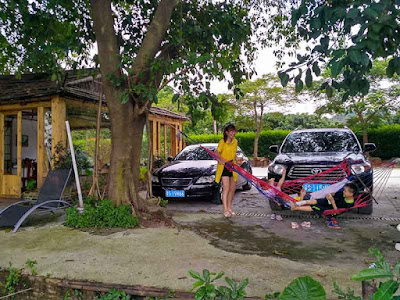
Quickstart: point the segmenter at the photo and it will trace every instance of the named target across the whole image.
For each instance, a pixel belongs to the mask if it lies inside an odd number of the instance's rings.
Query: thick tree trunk
[[[123,105],[120,99],[120,95],[124,88],[124,85],[117,87],[109,80],[110,76],[115,80],[123,81],[120,70],[119,49],[115,33],[110,0],[92,0],[92,13],[95,33],[98,46],[100,66],[102,77],[102,89],[105,95],[109,112],[111,123],[111,138],[112,142],[111,159],[111,166],[109,175],[108,190],[108,196],[113,202],[115,206],[125,203],[131,203],[134,215],[145,207],[143,201],[138,195],[138,185],[140,170],[140,160],[143,129],[146,118],[144,114],[140,115],[134,109],[134,105],[132,99]]]
[[[93,23],[98,49],[103,91],[106,98],[111,124],[111,135],[112,145],[108,195],[116,206],[125,203],[131,203],[134,214],[145,209],[144,201],[138,195],[138,186],[140,171],[140,162],[143,131],[150,103],[145,99],[133,98],[131,94],[128,103],[121,104],[120,96],[126,87],[120,68],[121,64],[117,39],[114,29],[114,23],[111,6],[111,0],[91,0]],[[159,51],[163,40],[170,23],[171,15],[179,0],[162,0],[158,6],[136,58],[133,67],[135,73],[131,84],[135,85],[140,79],[140,74],[145,71],[151,61]],[[163,75],[161,72],[154,75],[155,81],[142,81],[139,83],[158,88]],[[144,74],[145,80],[151,80],[150,74]],[[117,87],[113,82],[120,81],[122,84]]]

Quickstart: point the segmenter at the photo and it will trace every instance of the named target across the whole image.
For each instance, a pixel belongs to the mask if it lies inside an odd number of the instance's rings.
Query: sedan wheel
[[[212,199],[212,203],[220,205],[221,203],[222,205],[222,185],[223,184],[219,183],[213,194]]]

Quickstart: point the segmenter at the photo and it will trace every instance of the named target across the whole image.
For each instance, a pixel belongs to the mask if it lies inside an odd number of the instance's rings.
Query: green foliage
[[[371,80],[366,76],[372,69],[372,61],[381,58],[389,58],[390,60],[385,70],[388,77],[393,77],[396,73],[400,75],[400,59],[399,55],[400,35],[400,27],[397,21],[400,11],[397,1],[371,1],[367,0],[355,1],[334,1],[333,3],[322,1],[305,0],[297,7],[292,7],[292,15],[291,26],[294,26],[299,38],[308,41],[310,45],[305,55],[297,55],[297,61],[289,64],[289,68],[279,74],[283,86],[290,80],[294,80],[296,87],[299,86],[298,90],[302,90],[302,74],[306,73],[306,81],[310,79],[311,69],[315,76],[319,76],[318,65],[327,64],[331,70],[331,78],[324,81],[321,87],[330,98],[334,89],[343,91],[342,97],[343,101],[352,96],[364,96],[368,94]],[[299,75],[291,75],[296,68]]]
[[[292,281],[282,292],[279,297],[280,300],[326,300],[326,294],[324,289],[321,284],[313,279],[309,276],[305,276],[303,277],[299,277]]]
[[[26,264],[29,269],[30,269],[31,273],[33,276],[37,275],[37,268],[36,270],[37,261],[35,260],[28,259],[25,264]]]
[[[140,167],[140,171],[139,180],[143,181],[147,181],[147,168],[145,167]]]
[[[110,200],[103,200],[99,202],[89,201],[84,203],[84,210],[80,215],[76,207],[67,208],[67,215],[65,223],[65,226],[77,228],[86,228],[91,227],[102,228],[107,227],[130,228],[137,226],[139,222],[137,218],[132,216],[132,211],[130,205],[121,205],[115,208]]]
[[[192,290],[196,290],[195,297],[196,300],[209,299],[220,299],[224,300],[235,299],[239,299],[243,300],[246,295],[245,288],[248,284],[248,278],[244,279],[241,283],[237,283],[230,278],[225,276],[225,280],[229,286],[217,286],[213,283],[224,276],[224,272],[216,273],[204,269],[202,274],[191,270],[189,270],[189,275],[193,278],[197,280],[192,286]]]
[[[162,207],[166,207],[168,203],[168,200],[166,199],[160,198],[160,206]]]
[[[2,284],[3,286],[4,292],[7,294],[11,294],[16,292],[16,288],[19,283],[20,283],[21,275],[21,270],[13,267],[12,266],[11,262],[7,270],[9,273],[4,284]]]
[[[120,291],[115,289],[111,289],[108,293],[104,295],[99,298],[96,297],[95,299],[98,300],[130,300],[131,298],[131,296],[126,294],[124,291]]]
[[[28,181],[26,185],[26,190],[30,191],[35,189],[37,186],[36,180],[32,179],[28,180]]]
[[[72,169],[72,158],[70,150],[65,148],[60,142],[55,148],[56,155],[54,159],[54,169]],[[85,170],[94,166],[92,160],[86,152],[79,146],[76,147],[74,147],[75,157],[76,162],[78,170]]]
[[[384,159],[388,159],[396,157],[400,157],[400,148],[392,146],[395,145],[400,144],[400,125],[389,125],[374,129],[368,130],[369,142],[376,144],[377,150],[372,153],[372,155]],[[259,149],[259,156],[264,156],[272,158],[276,155],[268,150],[270,145],[280,145],[290,131],[288,130],[269,130],[267,131],[263,131],[260,136]],[[239,146],[242,149],[246,155],[251,156],[253,152],[253,145],[255,136],[255,132],[240,132],[235,136],[238,140]],[[223,135],[202,135],[189,136],[196,143],[218,143],[222,136]],[[362,141],[362,133],[355,131],[356,134],[359,140]]]

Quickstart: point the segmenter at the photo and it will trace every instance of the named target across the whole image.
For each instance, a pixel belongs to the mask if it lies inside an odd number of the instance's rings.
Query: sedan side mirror
[[[269,148],[270,152],[277,153],[278,153],[278,149],[279,149],[278,145],[271,145]]]
[[[364,152],[371,152],[376,150],[376,145],[373,143],[365,143],[364,146]]]
[[[170,156],[167,158],[168,162],[172,162],[173,161],[173,157]]]

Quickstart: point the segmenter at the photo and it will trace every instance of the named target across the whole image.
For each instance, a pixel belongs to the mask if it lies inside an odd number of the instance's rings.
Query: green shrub
[[[383,159],[388,159],[396,157],[400,157],[400,147],[396,146],[400,144],[400,125],[396,124],[397,125],[389,125],[374,129],[368,130],[369,143],[375,143],[377,147],[377,150],[371,153],[372,156],[379,157]],[[276,155],[268,150],[271,145],[280,145],[291,130],[268,130],[261,132],[259,143],[258,156],[265,157],[274,158]],[[236,135],[239,146],[247,156],[252,156],[254,147],[255,132],[247,132],[243,133],[241,132]],[[222,140],[222,135],[215,135],[213,134],[209,135],[204,134],[200,135],[194,135],[189,137],[194,141],[187,141],[188,144],[199,143],[218,143],[221,138]],[[361,144],[362,144],[362,132],[355,132]]]
[[[142,181],[147,181],[147,168],[145,167],[140,167],[140,173],[139,180]]]
[[[280,145],[284,139],[290,131],[288,130],[270,130],[261,132],[259,143],[258,156],[263,157],[268,157],[272,158],[276,155],[268,150],[271,145]],[[236,135],[239,146],[242,150],[247,156],[252,156],[254,151],[254,140],[256,135],[255,132],[241,132]],[[218,143],[222,139],[222,135],[207,135],[203,134],[201,135],[190,136],[194,143]],[[189,140],[187,144],[191,144]]]
[[[121,205],[115,208],[110,200],[103,200],[96,203],[91,202],[90,204],[86,202],[84,204],[84,210],[80,215],[76,207],[68,208],[65,226],[77,228],[82,228],[95,227],[100,228],[109,227],[128,228],[132,228],[138,225],[138,219],[132,216],[132,211],[130,205]]]

